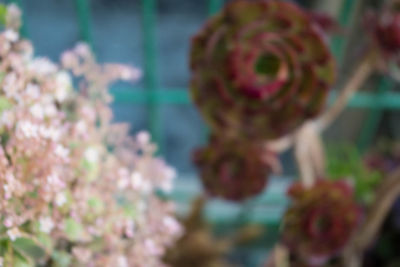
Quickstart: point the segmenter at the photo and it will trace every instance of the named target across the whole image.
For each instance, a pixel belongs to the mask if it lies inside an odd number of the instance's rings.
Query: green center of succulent
[[[275,55],[268,53],[261,55],[257,60],[255,64],[255,70],[257,74],[275,77],[279,70],[280,65],[280,61],[278,57]]]
[[[329,219],[324,216],[321,215],[317,217],[312,225],[314,234],[319,235],[326,233],[328,231],[329,231],[331,225]]]

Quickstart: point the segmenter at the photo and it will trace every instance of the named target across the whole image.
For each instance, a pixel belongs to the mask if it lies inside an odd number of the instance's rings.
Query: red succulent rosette
[[[194,156],[194,162],[199,170],[203,185],[207,193],[214,197],[219,197],[233,201],[240,201],[258,194],[262,192],[267,182],[271,170],[271,166],[268,159],[271,155],[265,155],[266,153],[262,146],[257,143],[251,143],[232,140],[222,140],[219,138],[213,137],[210,143],[206,146],[195,151]]]
[[[233,136],[246,139],[267,139],[276,138],[293,130],[306,120],[318,114],[324,105],[328,91],[334,81],[335,73],[335,63],[324,39],[323,30],[310,13],[291,3],[273,0],[265,1],[236,0],[230,3],[217,15],[210,19],[199,33],[193,38],[191,52],[191,65],[192,75],[191,90],[194,101],[213,130],[223,132],[225,136]]]
[[[349,240],[353,232],[360,222],[361,214],[361,209],[356,203],[353,197],[353,191],[349,184],[344,181],[337,181],[319,180],[310,188],[306,188],[300,183],[293,184],[289,189],[288,194],[292,200],[292,203],[284,216],[283,239],[285,243],[295,255],[310,263],[322,262],[339,253]]]
[[[375,43],[386,58],[391,58],[395,57],[398,61],[398,57],[400,52],[400,0],[390,0],[384,5],[382,9],[379,13],[369,12],[366,18],[366,25],[368,29],[372,34]]]

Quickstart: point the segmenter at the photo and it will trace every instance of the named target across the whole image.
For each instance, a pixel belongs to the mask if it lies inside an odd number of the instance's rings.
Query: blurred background
[[[118,62],[138,66],[145,72],[140,82],[134,85],[120,83],[114,86],[115,99],[114,108],[116,121],[130,122],[132,132],[142,129],[147,129],[153,133],[154,139],[160,146],[160,153],[184,176],[192,175],[195,171],[190,159],[192,149],[201,145],[206,140],[207,131],[198,113],[192,106],[188,92],[190,73],[188,67],[188,57],[191,37],[199,30],[209,15],[217,11],[227,1],[219,0],[200,0],[196,1],[174,0],[16,0],[23,8],[25,22],[23,33],[34,42],[37,56],[48,56],[57,62],[61,53],[81,40],[89,42],[100,62]],[[331,41],[333,50],[339,62],[339,68],[342,72],[341,78],[345,79],[354,66],[352,58],[360,52],[354,43],[366,38],[359,34],[360,16],[366,8],[379,5],[380,0],[343,0],[327,1],[297,0],[300,4],[318,10],[327,12],[338,18],[344,28],[342,32]],[[367,95],[361,95],[365,97],[356,99],[350,104],[356,109],[351,109],[343,115],[341,120],[331,128],[327,137],[340,141],[357,142],[365,147],[372,142],[379,128],[382,134],[396,136],[400,129],[395,122],[396,112],[385,109],[375,124],[381,124],[382,127],[375,127],[363,135],[363,127],[367,124],[364,118],[370,108],[381,109],[382,105],[373,106]],[[370,82],[371,90],[379,87],[379,77]],[[291,176],[295,171],[288,162],[286,171]],[[390,107],[388,103],[385,108]]]
[[[167,162],[177,169],[179,176],[175,190],[172,197],[177,200],[182,212],[188,209],[190,199],[201,190],[191,158],[192,150],[206,142],[207,130],[199,114],[191,103],[188,88],[190,77],[188,62],[190,39],[200,28],[209,16],[218,11],[226,1],[220,0],[37,0],[17,0],[24,12],[24,25],[22,33],[33,42],[38,56],[46,56],[58,62],[61,52],[73,47],[78,41],[85,41],[90,44],[100,62],[117,62],[137,66],[143,70],[143,78],[136,84],[117,83],[112,89],[115,99],[113,106],[115,121],[130,123],[132,134],[142,129],[149,130],[160,149],[160,155],[166,158]],[[349,108],[327,132],[325,137],[328,143],[345,143],[355,147],[359,151],[365,151],[381,137],[396,138],[400,135],[399,113],[399,96],[392,80],[377,75],[370,80],[362,92],[357,95],[349,104]],[[240,206],[217,201],[208,206],[207,215],[210,220],[221,226],[247,220],[268,225],[268,237],[263,240],[272,244],[275,239],[280,217],[287,202],[284,195],[288,182],[295,177],[296,171],[290,152],[282,156],[284,170],[283,177],[273,178],[265,194]],[[300,4],[317,10],[326,12],[337,18],[344,29],[330,41],[332,50],[337,59],[341,79],[336,82],[338,88],[354,68],[354,59],[360,52],[357,43],[366,38],[360,29],[363,25],[361,15],[367,8],[379,6],[384,1],[378,0],[297,0]],[[255,262],[265,256],[265,248],[260,249],[259,253],[252,247],[252,254],[247,253],[239,256]],[[329,98],[333,101],[335,93]]]

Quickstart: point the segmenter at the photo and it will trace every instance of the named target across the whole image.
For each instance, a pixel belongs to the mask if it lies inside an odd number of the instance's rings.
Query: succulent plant
[[[400,53],[400,0],[390,0],[383,6],[382,10],[378,13],[374,13],[370,12],[367,16],[367,25],[370,30],[373,34],[373,36],[375,43],[381,50],[385,56],[394,56]]]
[[[361,210],[354,200],[353,195],[353,190],[349,184],[344,181],[337,181],[319,180],[310,188],[306,188],[300,183],[293,184],[289,189],[288,194],[293,202],[287,211],[284,217],[283,238],[285,244],[290,248],[291,252],[310,264],[318,265],[318,263],[323,263],[331,257],[339,253],[349,240],[354,229],[357,227],[361,217]]]
[[[327,93],[335,78],[335,64],[324,38],[323,30],[309,13],[292,3],[273,0],[266,1],[260,0],[253,1],[237,0],[230,3],[218,14],[209,20],[192,41],[191,58],[190,66],[193,74],[191,84],[193,99],[208,123],[215,132],[223,132],[225,136],[232,136],[247,139],[267,139],[276,138],[293,130],[306,120],[318,114],[324,105]]]
[[[271,167],[265,152],[260,145],[256,143],[238,142],[235,140],[221,140],[221,138],[213,137],[208,145],[195,151],[194,156],[194,161],[199,169],[204,188],[211,196],[218,197],[233,201],[239,201],[258,194],[262,192],[267,182]]]

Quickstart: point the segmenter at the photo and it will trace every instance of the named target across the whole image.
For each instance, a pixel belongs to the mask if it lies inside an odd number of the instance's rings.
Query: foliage
[[[253,143],[224,141],[214,136],[208,146],[197,150],[194,154],[194,161],[199,169],[203,184],[206,191],[212,196],[219,196],[232,201],[239,201],[258,194],[263,191],[268,179],[268,176],[271,171],[271,167],[266,158],[265,152],[262,146]]]
[[[361,203],[369,204],[373,202],[376,187],[381,181],[383,177],[382,173],[376,170],[370,169],[365,163],[364,158],[354,145],[346,144],[331,144],[327,146],[327,163],[326,172],[328,177],[333,180],[338,180],[347,179],[354,187],[356,197]]]
[[[127,125],[111,123],[112,113],[109,104],[112,99],[108,92],[109,84],[116,80],[136,81],[141,73],[137,69],[117,64],[98,65],[87,45],[81,44],[63,54],[60,66],[45,58],[34,57],[32,44],[27,40],[21,39],[18,33],[20,11],[13,5],[6,8],[6,30],[0,33],[0,112],[0,182],[2,186],[0,192],[0,256],[5,266],[145,266],[162,266],[161,257],[165,249],[181,231],[180,226],[171,215],[174,209],[172,204],[157,197],[155,190],[170,190],[175,173],[164,161],[154,156],[156,148],[150,141],[150,136],[142,131],[133,138],[128,136]]]
[[[326,43],[323,26],[329,28],[330,22],[324,17],[312,14],[294,4],[277,0],[265,1],[259,0],[255,1],[237,0],[227,4],[223,10],[209,20],[192,40],[190,65],[192,72],[191,91],[193,100],[212,130],[212,137],[206,147],[199,150],[195,158],[203,183],[210,195],[232,200],[242,200],[260,193],[265,185],[270,169],[276,169],[278,160],[276,154],[265,150],[264,142],[293,132],[307,120],[317,116],[324,106],[327,94],[335,78],[335,62]],[[229,173],[222,175],[224,171]]]
[[[216,134],[221,133],[226,137],[233,137],[249,139],[274,139],[291,132],[305,121],[317,115],[324,106],[327,94],[335,78],[335,62],[325,41],[324,32],[319,23],[306,11],[294,4],[282,1],[255,1],[237,0],[230,3],[218,14],[210,19],[193,39],[192,43],[190,64],[193,75],[191,89],[193,99],[206,121]]]
[[[332,257],[337,255],[343,249],[350,238],[354,230],[359,225],[362,213],[360,208],[353,198],[353,190],[345,181],[331,181],[322,179],[315,182],[312,186],[307,188],[300,182],[292,184],[288,191],[288,195],[293,201],[284,215],[283,230],[283,241],[292,252],[303,261],[311,266],[321,266]]]

